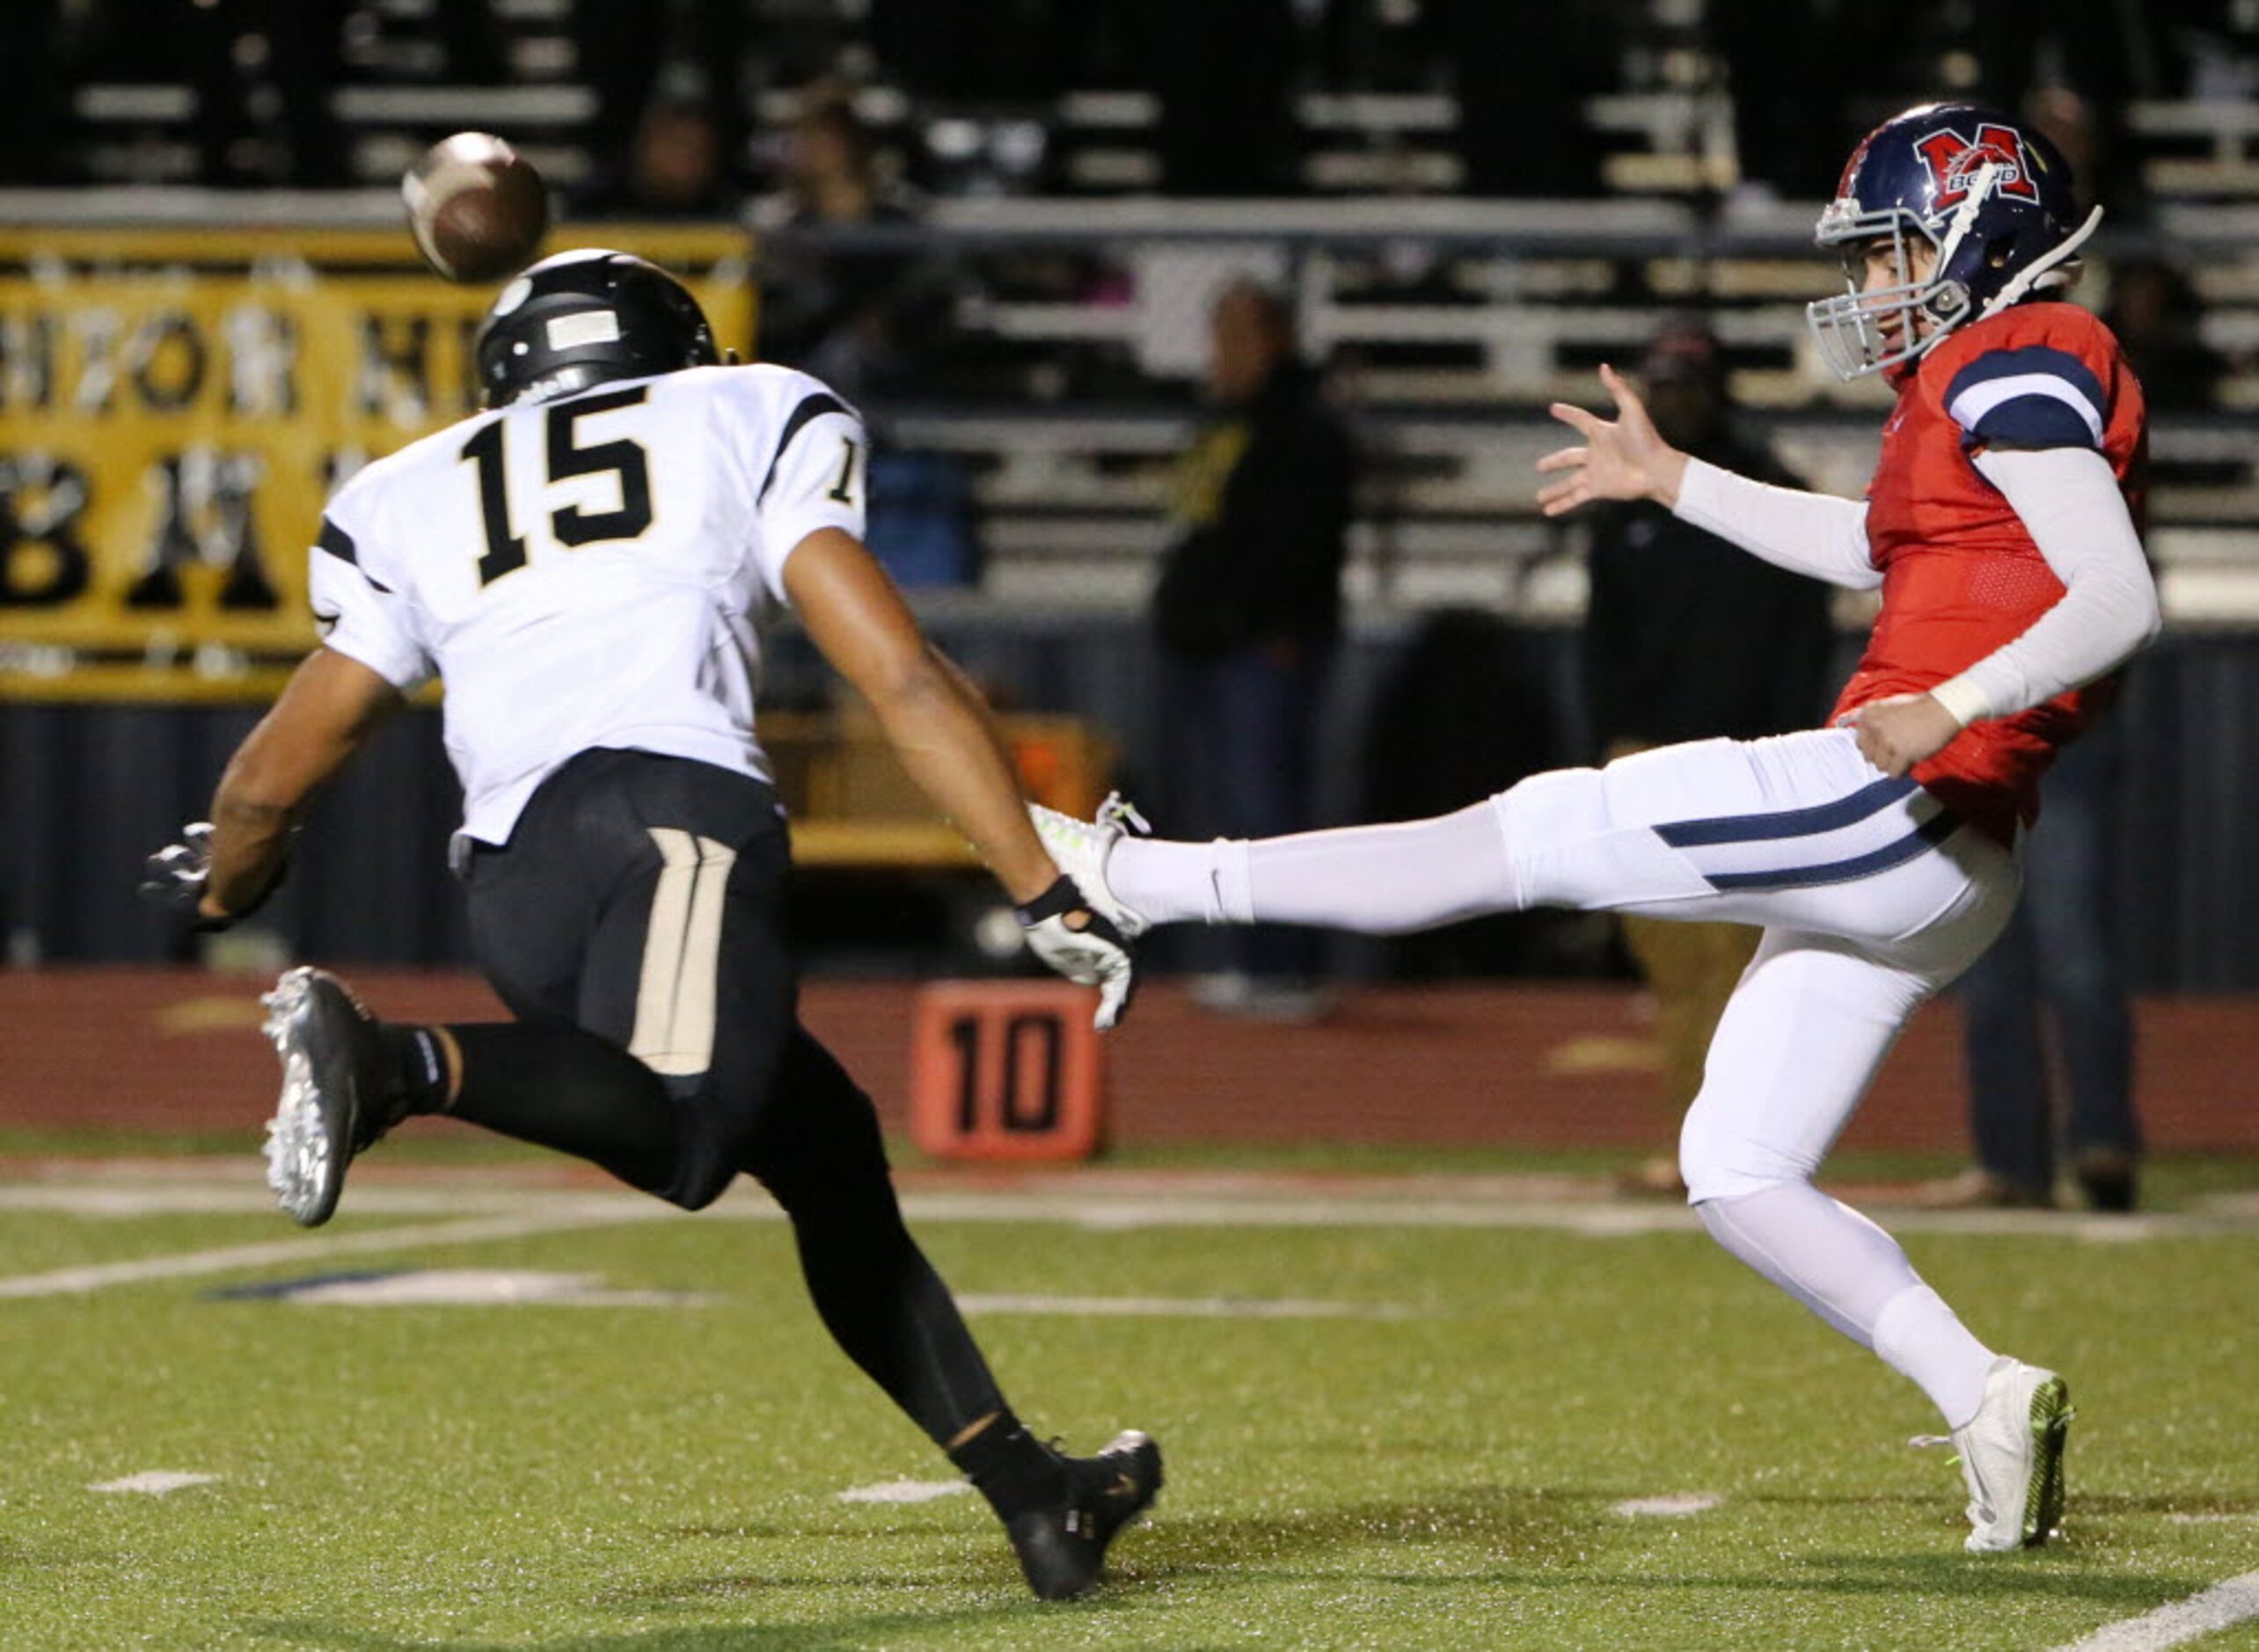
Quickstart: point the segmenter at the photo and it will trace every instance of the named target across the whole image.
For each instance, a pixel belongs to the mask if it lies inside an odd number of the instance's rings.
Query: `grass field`
[[[1155,1516],[1119,1544],[1114,1583],[1096,1600],[1059,1607],[1033,1603],[977,1499],[843,1502],[849,1489],[947,1476],[945,1466],[831,1349],[803,1299],[786,1233],[749,1193],[697,1218],[593,1187],[523,1184],[512,1158],[360,1180],[331,1227],[303,1236],[265,1208],[248,1159],[27,1175],[0,1184],[0,1362],[11,1443],[0,1460],[0,1647],[591,1648],[632,1652],[881,1647],[2054,1648],[2259,1568],[2259,1384],[2253,1372],[2259,1216],[2248,1165],[2168,1179],[2174,1214],[2114,1229],[2072,1218],[1904,1224],[1914,1260],[1991,1341],[2066,1371],[2076,1400],[2068,1540],[2042,1553],[1980,1560],[1961,1553],[1960,1482],[1946,1455],[1904,1445],[1936,1424],[1914,1390],[1729,1262],[1678,1211],[1560,1198],[1556,1182],[1384,1180],[1280,1173],[1219,1182],[1214,1166],[1013,1191],[917,1183],[912,1215],[1024,1415],[1082,1450],[1134,1423],[1164,1440],[1171,1478]],[[260,1283],[415,1270],[469,1290],[461,1270],[578,1277],[612,1303],[346,1306],[240,1291]],[[155,1470],[214,1478],[164,1493],[91,1489]],[[2201,1644],[2259,1648],[2251,1621]],[[1628,1502],[1677,1498],[1679,1514],[1625,1512]]]

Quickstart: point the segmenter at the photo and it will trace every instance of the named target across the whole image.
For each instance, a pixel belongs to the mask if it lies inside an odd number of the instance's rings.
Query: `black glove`
[[[212,824],[200,821],[186,826],[181,841],[148,857],[137,892],[144,901],[189,922],[197,930],[216,930],[226,927],[232,918],[212,918],[198,910],[208,884]]]
[[[1014,908],[1031,950],[1051,969],[1076,984],[1099,987],[1101,996],[1093,1023],[1101,1031],[1115,1027],[1134,991],[1136,967],[1133,946],[1115,925],[1091,906],[1073,880],[1064,874],[1039,896]],[[1079,912],[1086,920],[1081,927],[1069,926],[1067,917]]]
[[[186,921],[195,932],[220,932],[258,910],[281,882],[288,866],[288,859],[256,900],[242,910],[215,917],[199,910],[208,883],[212,824],[201,822],[186,826],[181,841],[147,858],[138,893],[143,900]]]

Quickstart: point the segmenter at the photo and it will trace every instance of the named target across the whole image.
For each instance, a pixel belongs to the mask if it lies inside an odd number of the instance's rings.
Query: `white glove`
[[[1115,1027],[1134,991],[1136,966],[1132,945],[1115,924],[1091,908],[1072,879],[1063,874],[1040,895],[1015,908],[1030,948],[1045,965],[1073,983],[1100,988],[1100,998],[1093,1020],[1099,1031]],[[1085,920],[1081,927],[1070,926],[1069,916],[1078,915]]]
[[[195,921],[208,923],[197,910],[206,889],[209,869],[211,823],[200,822],[186,826],[182,841],[148,857],[137,892],[144,901]]]

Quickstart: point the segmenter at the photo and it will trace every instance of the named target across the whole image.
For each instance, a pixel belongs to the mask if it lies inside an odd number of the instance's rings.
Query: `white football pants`
[[[2015,858],[1909,780],[1890,780],[1861,757],[1852,731],[1831,728],[1752,742],[1708,741],[1644,751],[1606,766],[1539,775],[1476,807],[1433,821],[1201,845],[1124,839],[1106,866],[1115,894],[1155,921],[1282,922],[1398,933],[1489,912],[1550,905],[1762,925],[1764,939],[1722,1016],[1680,1139],[1681,1170],[1707,1227],[1729,1250],[1922,1385],[1955,1427],[1973,1416],[1990,1357],[1920,1280],[1882,1230],[1808,1185],[1914,1010],[1971,964],[2006,925],[2018,888]]]

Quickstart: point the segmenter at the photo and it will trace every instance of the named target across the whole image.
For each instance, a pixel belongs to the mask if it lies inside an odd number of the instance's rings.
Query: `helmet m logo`
[[[2006,198],[2037,202],[2039,196],[2028,150],[2015,129],[2003,124],[1988,122],[1978,125],[1973,141],[1948,128],[1922,139],[1914,146],[1928,171],[1935,192],[1931,205],[1934,210],[1955,206],[1963,200],[1978,172],[1988,162],[1997,167],[1994,192]]]

